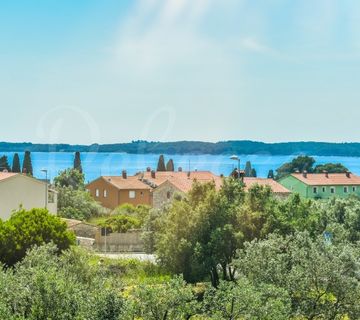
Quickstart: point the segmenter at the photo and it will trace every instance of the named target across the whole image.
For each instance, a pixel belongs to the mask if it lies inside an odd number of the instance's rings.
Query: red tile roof
[[[295,173],[291,175],[299,180],[308,185],[314,186],[323,185],[360,185],[360,177],[350,173],[348,175],[345,173],[330,173],[326,175],[325,173],[319,173],[313,174],[307,172],[306,177],[301,173]]]
[[[256,178],[246,177],[244,178],[245,190],[247,190],[256,184],[260,185],[261,186],[269,186],[272,190],[272,192],[279,194],[290,194],[291,192],[286,188],[279,183],[272,179],[260,178]]]
[[[195,180],[201,183],[204,183],[214,181],[218,190],[222,184],[222,178],[214,174],[209,171],[193,171],[188,174],[188,172],[155,172],[155,178],[152,178],[151,172],[146,172],[137,176],[143,179],[147,183],[155,187],[159,186],[165,182],[168,181],[176,187],[183,192],[187,192],[191,190],[192,185]]]
[[[18,175],[18,173],[2,172],[0,172],[0,181],[7,179],[16,175]]]
[[[102,178],[120,190],[127,190],[131,189],[144,190],[151,189],[148,185],[141,181],[139,179],[137,176],[129,176],[125,179],[121,176],[103,176]]]

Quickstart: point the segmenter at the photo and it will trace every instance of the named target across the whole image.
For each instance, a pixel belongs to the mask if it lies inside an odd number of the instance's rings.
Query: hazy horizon
[[[289,141],[349,142],[358,140],[359,99],[360,71],[360,1],[323,0],[307,1],[270,0],[266,2],[243,0],[218,1],[214,0],[118,0],[40,1],[13,0],[3,2],[0,14],[0,99],[1,113],[0,140],[9,142],[30,141],[34,143],[108,144],[138,140],[171,141],[206,141],[247,140],[270,142]]]

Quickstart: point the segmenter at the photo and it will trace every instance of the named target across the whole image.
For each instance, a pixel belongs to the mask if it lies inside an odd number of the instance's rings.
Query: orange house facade
[[[102,176],[88,184],[86,187],[94,199],[102,204],[105,208],[112,209],[124,204],[131,204],[135,206],[140,205],[152,205],[152,200],[151,187],[146,185],[135,176],[128,177],[124,171],[122,176]]]

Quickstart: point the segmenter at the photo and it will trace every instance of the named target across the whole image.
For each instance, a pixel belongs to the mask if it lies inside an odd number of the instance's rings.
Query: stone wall
[[[131,230],[125,233],[112,233],[106,236],[107,237],[101,235],[101,229],[96,233],[95,240],[95,244],[94,246],[97,251],[102,252],[144,252],[143,242],[141,238],[142,230]]]
[[[174,186],[174,185],[167,181],[161,185],[153,191],[153,207],[156,208],[160,208],[171,201],[172,201],[173,198],[175,194],[180,192],[179,189]]]

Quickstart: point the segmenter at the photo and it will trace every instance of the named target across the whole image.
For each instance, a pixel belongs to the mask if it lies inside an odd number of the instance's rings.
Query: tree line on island
[[[7,152],[16,152],[28,150],[32,152],[74,152],[78,151],[83,152],[123,152],[131,154],[210,154],[214,155],[225,154],[245,154],[268,155],[289,155],[310,154],[316,156],[349,156],[360,157],[360,143],[337,143],[315,142],[296,142],[268,143],[244,140],[240,141],[222,141],[214,143],[209,142],[193,141],[162,142],[137,140],[130,143],[107,144],[103,145],[98,144],[86,145],[50,144],[14,143],[0,142],[0,150]]]

